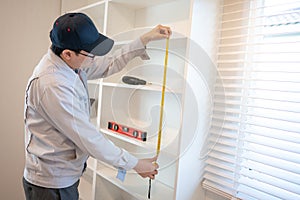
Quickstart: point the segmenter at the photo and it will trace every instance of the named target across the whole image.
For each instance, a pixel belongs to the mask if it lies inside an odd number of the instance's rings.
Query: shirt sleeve
[[[116,146],[101,133],[96,128],[89,120],[89,116],[85,113],[81,107],[82,103],[82,98],[77,95],[75,89],[65,84],[58,84],[46,88],[45,90],[39,106],[39,112],[47,118],[52,125],[54,127],[62,134],[63,134],[84,152],[85,152],[95,158],[103,161],[113,166],[129,170],[135,167],[138,161],[138,159],[123,149]]]
[[[137,39],[130,43],[125,45],[121,48],[112,53],[113,52],[111,52],[104,56],[96,56],[90,66],[84,67],[83,68],[87,75],[87,79],[94,79],[103,78],[107,76],[111,75],[122,70],[126,65],[129,61],[136,57],[139,57],[144,60],[148,60],[149,58],[148,54],[146,53],[146,49],[142,42],[141,41],[139,37],[138,39]]]

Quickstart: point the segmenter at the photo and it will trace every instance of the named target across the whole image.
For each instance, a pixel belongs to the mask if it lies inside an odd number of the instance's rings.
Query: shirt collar
[[[48,49],[48,55],[50,59],[56,67],[57,68],[59,69],[57,70],[63,71],[67,73],[71,73],[72,72],[75,76],[75,71],[71,68],[58,56],[50,49]]]

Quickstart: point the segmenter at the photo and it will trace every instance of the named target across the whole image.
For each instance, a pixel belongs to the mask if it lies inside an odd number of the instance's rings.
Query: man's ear
[[[63,58],[66,60],[70,60],[73,52],[67,49],[66,49],[62,51],[61,56]]]

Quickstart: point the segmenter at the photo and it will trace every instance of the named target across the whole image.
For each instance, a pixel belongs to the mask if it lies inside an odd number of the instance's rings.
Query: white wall
[[[208,131],[210,127],[210,122],[212,103],[213,86],[215,82],[216,74],[215,58],[217,47],[217,43],[216,39],[217,35],[217,30],[219,23],[220,0],[193,0],[193,6],[191,30],[191,39],[189,56],[190,60],[195,65],[194,69],[191,65],[186,77],[192,83],[188,84],[191,86],[192,94],[187,93],[186,103],[184,108],[187,116],[183,118],[188,118],[186,127],[190,127],[192,122],[196,116],[190,113],[195,113],[196,106],[194,106],[189,101],[194,93],[197,103],[199,111],[198,109],[197,137],[193,137],[193,144],[187,149],[187,153],[182,156],[181,162],[185,163],[190,162],[192,166],[188,166],[179,164],[179,170],[186,174],[179,181],[182,188],[186,191],[190,190],[187,194],[182,193],[178,196],[179,199],[200,200],[225,200],[225,198],[219,196],[202,188],[201,184],[204,173],[206,149],[205,148],[205,141],[208,135]],[[192,175],[200,178],[198,180],[190,179]],[[184,133],[186,138],[190,133]],[[203,76],[197,76],[199,72]],[[202,78],[203,82],[198,80]],[[188,92],[189,88],[185,90]]]
[[[21,183],[24,164],[24,142],[23,119],[24,92],[27,80],[31,74],[33,69],[41,57],[47,50],[49,46],[49,32],[53,22],[60,12],[60,0],[1,0],[0,7],[0,16],[1,36],[0,40],[1,74],[0,83],[1,93],[1,101],[0,105],[1,111],[1,131],[0,146],[1,164],[0,171],[1,175],[0,199],[4,199],[19,200],[24,199],[23,190]]]

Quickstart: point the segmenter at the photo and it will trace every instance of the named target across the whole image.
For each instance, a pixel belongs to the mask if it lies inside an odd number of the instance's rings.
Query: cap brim
[[[102,56],[108,53],[112,48],[114,44],[114,41],[111,39],[107,37],[102,35],[103,34],[99,34],[100,36],[98,40],[91,45],[90,45],[84,49],[82,49],[94,55],[98,56]]]

